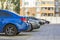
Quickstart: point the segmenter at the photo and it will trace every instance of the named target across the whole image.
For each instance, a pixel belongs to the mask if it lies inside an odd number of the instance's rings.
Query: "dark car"
[[[41,25],[45,24],[49,24],[51,22],[44,19],[40,19],[33,17],[29,17],[29,18],[39,21],[39,22]]]
[[[34,17],[27,17],[30,19],[38,21],[39,24],[42,25],[46,22],[42,20]]]
[[[26,17],[28,23],[30,23],[32,27],[32,28],[31,32],[33,29],[37,29],[41,27],[40,26],[39,21],[36,20],[30,17]]]
[[[41,26],[37,20],[31,19],[29,18],[28,22],[31,23],[31,24],[33,28],[33,29],[37,29],[41,27],[39,26]]]
[[[49,24],[51,22],[44,19],[40,19],[46,22],[45,23],[45,24]]]

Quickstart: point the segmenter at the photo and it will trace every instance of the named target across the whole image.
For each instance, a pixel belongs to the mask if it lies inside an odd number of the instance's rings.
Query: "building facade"
[[[24,16],[22,15],[29,16],[35,16],[36,11],[35,4],[35,0],[20,0],[20,6],[21,4],[20,9],[20,15],[21,15]]]
[[[55,16],[55,0],[21,0],[20,3],[21,7],[20,5],[20,15],[31,16],[39,16],[37,17],[44,16]]]
[[[56,5],[55,3],[56,9],[56,16],[60,16],[60,0],[56,0]]]

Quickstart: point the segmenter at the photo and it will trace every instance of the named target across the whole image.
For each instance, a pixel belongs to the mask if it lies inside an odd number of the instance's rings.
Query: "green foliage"
[[[20,0],[16,0],[16,3],[14,0],[11,2],[15,4],[13,5],[17,5],[16,6],[14,10],[18,13],[20,13]]]
[[[20,13],[20,0],[7,0],[8,3],[8,1],[14,4],[15,6],[14,11],[18,13]],[[4,5],[3,5],[6,0],[0,0],[2,4],[1,3],[2,8],[0,9],[3,9]],[[7,10],[9,6],[7,6],[6,8]]]

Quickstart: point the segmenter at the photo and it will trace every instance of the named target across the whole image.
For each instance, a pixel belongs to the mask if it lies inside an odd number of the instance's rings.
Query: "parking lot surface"
[[[45,24],[47,25],[42,25],[40,29],[33,30],[32,32],[21,32],[19,35],[15,36],[5,36],[3,32],[3,35],[1,32],[0,35],[0,40],[60,40],[60,24]]]

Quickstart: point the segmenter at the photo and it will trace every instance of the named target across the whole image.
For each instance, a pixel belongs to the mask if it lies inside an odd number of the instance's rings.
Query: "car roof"
[[[7,10],[0,10],[0,11],[7,12],[20,16],[19,14],[13,11]]]

